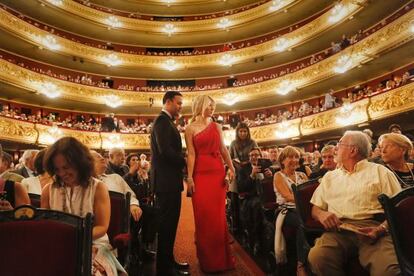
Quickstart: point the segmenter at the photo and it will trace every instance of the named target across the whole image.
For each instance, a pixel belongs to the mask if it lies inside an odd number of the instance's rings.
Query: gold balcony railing
[[[349,126],[384,118],[414,109],[414,82],[404,86],[348,104],[316,114],[279,123],[272,124],[254,127],[250,128],[252,138],[260,143],[284,140],[292,138],[300,138],[308,135],[321,134],[325,132],[341,128],[345,126]],[[107,149],[113,147],[121,147],[132,150],[141,149],[149,149],[149,134],[133,134],[111,133],[95,132],[74,130],[49,126],[23,121],[1,116],[0,119],[0,139],[31,144],[48,145],[52,143],[60,137],[67,136],[71,136],[77,138],[90,148],[99,149]],[[229,144],[234,138],[235,130],[227,130],[223,132],[226,144]]]
[[[295,72],[284,76],[250,85],[245,86],[199,92],[184,92],[185,103],[191,103],[194,98],[201,94],[207,94],[213,97],[219,103],[226,102],[226,95],[230,93],[240,102],[248,101],[274,95],[282,88],[291,87],[291,91],[298,89],[296,93],[300,93],[299,89],[352,69],[372,60],[388,49],[392,49],[410,41],[414,38],[414,34],[411,30],[413,26],[414,9],[390,23],[390,24],[357,43],[336,54],[317,63]],[[46,84],[53,84],[61,93],[61,97],[65,99],[93,103],[105,103],[105,97],[109,95],[117,95],[122,102],[124,106],[132,106],[136,107],[147,106],[149,97],[154,99],[154,106],[161,106],[163,93],[148,92],[121,91],[114,89],[108,89],[93,87],[56,79],[21,67],[0,58],[0,80],[23,88],[30,91],[40,92],[40,87]],[[0,12],[0,22],[2,16]]]

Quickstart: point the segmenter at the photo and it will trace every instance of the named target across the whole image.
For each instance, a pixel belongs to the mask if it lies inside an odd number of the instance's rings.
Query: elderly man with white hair
[[[13,171],[12,172],[20,175],[26,178],[35,176],[34,160],[39,151],[40,150],[31,149],[24,151],[24,152],[21,158],[22,165],[20,168]]]
[[[109,150],[109,162],[106,170],[106,174],[117,174],[123,177],[127,174],[128,174],[130,170],[126,164],[125,166],[125,151],[121,148],[113,148]]]
[[[107,165],[105,160],[98,152],[91,150],[91,154],[94,160],[95,172],[98,178],[102,180],[107,186],[109,191],[119,192],[120,193],[125,194],[130,191],[131,195],[130,207],[131,215],[135,221],[139,220],[142,214],[142,210],[139,206],[138,200],[135,194],[129,186],[122,177],[117,174],[105,174],[105,172]]]
[[[358,256],[362,266],[369,271],[371,275],[400,275],[400,270],[391,238],[388,234],[388,226],[385,220],[384,212],[377,198],[381,194],[392,196],[399,192],[401,188],[396,178],[392,172],[382,165],[366,161],[371,151],[371,145],[366,135],[359,131],[347,131],[337,144],[337,161],[340,166],[336,169],[327,173],[322,179],[311,200],[312,205],[312,216],[323,225],[327,231],[318,239],[309,254],[308,258],[311,269],[316,275],[345,275],[344,267],[350,258]],[[340,230],[345,228],[345,223],[349,226],[347,230]],[[351,227],[353,231],[348,231]]]

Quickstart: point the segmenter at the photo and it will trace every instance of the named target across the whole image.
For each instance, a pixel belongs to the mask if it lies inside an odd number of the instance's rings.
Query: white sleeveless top
[[[85,217],[88,212],[94,214],[94,200],[96,188],[99,181],[98,179],[92,178],[91,183],[85,188],[79,185],[72,188],[65,186],[61,186],[57,183],[53,183],[50,187],[49,204],[51,209],[61,211],[83,217]],[[98,239],[93,241],[94,244],[105,244],[110,242],[106,233],[104,236]],[[71,189],[73,189],[72,196],[71,195]]]
[[[295,181],[294,181],[285,174],[280,171],[276,174],[280,174],[284,180],[290,190],[293,191],[292,189],[292,185],[297,185],[306,182],[306,176],[303,172],[299,172],[295,171]],[[274,190],[276,195],[276,202],[280,205],[287,205],[295,208],[295,204],[291,202],[288,202],[277,190],[276,186],[274,186]]]

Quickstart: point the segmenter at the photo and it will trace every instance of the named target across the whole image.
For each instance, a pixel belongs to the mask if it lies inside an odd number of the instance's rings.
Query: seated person
[[[6,210],[10,210],[21,205],[30,204],[30,200],[28,195],[24,188],[20,183],[9,180],[6,180],[0,177],[0,211]],[[0,146],[0,168],[2,164],[2,159],[3,153],[1,145]]]
[[[127,274],[111,251],[112,249],[107,235],[110,219],[110,200],[108,190],[104,183],[93,177],[94,171],[94,166],[93,159],[88,148],[75,138],[71,137],[65,137],[60,139],[48,148],[44,158],[45,167],[47,171],[55,180],[52,184],[48,184],[42,191],[41,200],[41,207],[65,212],[83,217],[88,213],[94,214],[94,223],[92,231],[93,248],[92,253],[92,275],[110,275]]]
[[[21,183],[21,182],[24,178],[24,177],[16,173],[13,173],[11,170],[12,160],[12,156],[6,152],[3,152],[1,159],[0,172],[0,178],[4,179],[5,180],[10,180],[12,181]]]
[[[297,185],[306,182],[308,179],[305,173],[296,171],[299,165],[300,152],[295,148],[291,146],[287,146],[279,153],[279,162],[281,166],[281,171],[275,173],[273,182],[277,200],[277,203],[287,209],[286,213],[282,211],[280,212],[276,221],[275,238],[275,254],[278,262],[283,263],[285,258],[284,253],[279,250],[280,249],[278,244],[283,237],[279,236],[282,228],[277,225],[284,225],[293,227],[297,229],[296,234],[297,267],[297,275],[306,275],[304,265],[306,262],[308,249],[306,246],[307,242],[306,242],[304,233],[301,227],[299,216],[295,208],[295,202],[292,189],[292,185]],[[282,219],[282,222],[278,221]]]
[[[317,240],[308,257],[311,270],[317,275],[345,275],[344,267],[350,257],[359,255],[359,260],[362,266],[369,271],[371,275],[400,275],[400,270],[391,238],[387,233],[387,224],[384,220],[383,210],[377,198],[382,193],[392,196],[399,192],[401,188],[394,174],[384,166],[367,161],[371,149],[371,145],[366,135],[359,131],[347,131],[337,145],[337,161],[340,167],[327,173],[322,179],[321,183],[315,191],[311,200],[313,205],[312,212],[313,218],[321,223],[327,231]],[[359,228],[367,237],[363,238],[355,233],[348,231],[339,231],[342,223],[347,223]]]
[[[37,175],[32,177],[24,178],[21,183],[26,189],[28,193],[41,195],[41,193],[42,189],[48,184],[52,184],[53,180],[48,174],[45,170],[43,166],[43,158],[45,154],[46,150],[47,149],[43,149],[37,154],[35,159],[34,161],[34,165],[35,171]]]
[[[122,177],[126,175],[129,171],[129,167],[124,164],[125,158],[125,153],[123,149],[119,148],[111,148],[109,152],[109,163],[107,167],[106,174],[112,174],[116,173]]]
[[[135,221],[139,220],[142,214],[142,211],[139,206],[139,203],[135,194],[128,184],[125,181],[122,177],[117,174],[104,174],[107,168],[107,164],[105,159],[97,152],[92,150],[91,154],[93,158],[95,171],[96,175],[102,182],[106,184],[109,191],[119,192],[120,193],[125,194],[129,191],[131,195],[130,206],[131,215]]]
[[[240,208],[241,217],[245,219],[245,226],[248,230],[254,244],[252,245],[254,250],[258,250],[260,245],[259,241],[260,241],[262,225],[261,224],[262,220],[260,192],[261,188],[261,182],[265,177],[270,179],[273,175],[273,173],[269,167],[264,170],[258,165],[258,160],[261,156],[260,148],[254,147],[249,151],[249,163],[242,166],[237,175],[238,193],[243,195]]]
[[[380,136],[379,141],[379,147],[381,151],[381,156],[382,160],[386,165],[395,175],[400,184],[403,189],[414,186],[414,173],[413,164],[408,162],[409,154],[413,149],[413,145],[411,141],[405,136],[401,134],[393,133],[388,133]]]
[[[315,179],[321,177],[322,177],[329,171],[336,169],[336,165],[337,165],[334,158],[335,152],[335,146],[331,145],[327,145],[325,146],[324,146],[321,152],[322,164],[321,166],[312,172],[309,178],[310,179]]]

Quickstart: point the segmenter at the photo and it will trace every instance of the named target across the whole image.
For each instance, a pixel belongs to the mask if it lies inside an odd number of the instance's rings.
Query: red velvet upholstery
[[[379,200],[384,208],[385,213],[389,226],[394,245],[400,266],[403,275],[414,275],[414,241],[413,237],[414,229],[414,186],[404,190],[390,199],[387,195],[380,195]]]
[[[305,228],[312,229],[323,229],[323,226],[319,222],[314,220],[311,215],[312,205],[310,202],[314,192],[319,185],[319,183],[317,180],[313,180],[300,185],[294,187],[294,193],[296,205],[300,216],[303,222]]]
[[[130,192],[126,195],[119,193],[110,191],[111,211],[111,215],[109,227],[107,232],[111,245],[118,250],[118,258],[122,264],[124,263],[129,247],[131,239],[129,232],[130,210]]]
[[[89,275],[91,270],[90,264],[91,254],[91,227],[92,223],[90,215],[88,222],[81,218],[55,211],[47,210],[40,210],[30,209],[34,210],[35,216],[29,219],[25,218],[15,219],[13,211],[0,212],[0,246],[1,250],[0,265],[0,275],[34,275],[51,276],[60,275],[64,276],[83,275]],[[64,217],[72,216],[67,221]],[[36,213],[41,213],[38,218]]]
[[[276,202],[276,196],[274,191],[273,182],[273,178],[265,178],[262,182],[262,193],[261,198],[264,210],[274,210],[279,206]]]

